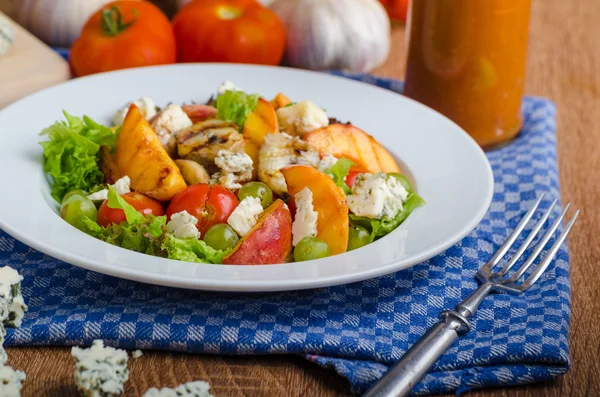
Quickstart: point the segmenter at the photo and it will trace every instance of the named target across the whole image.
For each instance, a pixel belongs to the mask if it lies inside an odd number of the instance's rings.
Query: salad
[[[79,118],[64,112],[66,121],[60,121],[43,130],[44,170],[50,184],[52,197],[59,203],[61,217],[79,230],[105,242],[134,251],[177,260],[202,263],[248,265],[273,264],[322,258],[360,248],[390,233],[402,223],[414,209],[424,204],[387,150],[372,137],[350,123],[342,123],[328,116],[326,111],[309,100],[294,102],[281,93],[270,101],[257,94],[248,94],[230,82],[224,82],[207,104],[169,104],[162,108],[146,96],[117,110],[110,127],[98,123],[86,116]]]

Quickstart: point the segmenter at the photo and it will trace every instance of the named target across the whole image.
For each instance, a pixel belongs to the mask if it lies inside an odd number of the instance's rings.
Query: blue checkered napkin
[[[448,251],[418,266],[390,275],[354,284],[307,291],[246,295],[232,295],[188,291],[131,282],[80,269],[41,254],[0,232],[0,263],[17,268],[25,277],[23,291],[30,308],[21,329],[9,330],[6,343],[13,346],[89,344],[93,339],[102,338],[110,344],[128,348],[154,349],[221,354],[299,354],[348,378],[357,393],[381,376],[435,321],[441,310],[451,308],[478,286],[473,275],[497,248],[538,194],[546,191],[548,199],[559,196],[555,138],[555,110],[553,104],[545,99],[527,98],[524,103],[525,123],[522,134],[510,146],[488,153],[496,179],[494,199],[490,211],[474,232]],[[568,334],[570,309],[568,251],[563,247],[554,263],[525,296],[493,295],[484,301],[472,323],[472,331],[456,343],[417,387],[416,393],[421,395],[495,386],[521,384],[550,379],[564,373],[569,367]],[[352,76],[390,89],[401,90],[401,83],[366,76]]]

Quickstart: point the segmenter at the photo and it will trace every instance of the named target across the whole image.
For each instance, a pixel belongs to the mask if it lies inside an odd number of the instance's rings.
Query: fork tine
[[[557,229],[565,216],[571,204],[569,202],[566,206],[560,216],[556,219],[543,237],[541,241],[538,243],[533,252],[521,267],[510,279],[511,282],[514,282],[520,278],[537,258]]]
[[[558,250],[566,238],[568,234],[573,226],[580,212],[579,209],[571,219],[567,226],[554,243],[541,262],[538,266],[526,280],[518,287],[522,291],[526,290],[538,280],[554,258]]]
[[[536,201],[532,207],[523,217],[517,226],[505,241],[502,245],[494,254],[486,264],[480,270],[480,272],[490,272],[492,268],[498,264],[502,259],[511,247],[514,242],[518,237],[526,226],[529,221],[537,209],[543,198],[544,194],[542,193]]]
[[[555,199],[550,206],[543,215],[529,234],[526,239],[521,245],[517,251],[512,257],[505,265],[497,274],[498,276],[502,276],[508,272],[521,257],[525,251],[530,245],[533,240],[537,235],[547,220],[558,200],[559,199]]]

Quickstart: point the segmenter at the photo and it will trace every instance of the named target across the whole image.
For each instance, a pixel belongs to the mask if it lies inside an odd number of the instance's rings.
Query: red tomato
[[[203,236],[209,228],[218,223],[226,223],[228,218],[239,203],[235,195],[225,188],[219,185],[200,184],[196,184],[188,187],[173,198],[168,207],[166,212],[169,219],[174,214],[185,210],[198,219],[197,227]]]
[[[176,42],[169,19],[159,8],[150,2],[142,1],[115,1],[106,5],[91,16],[84,26],[80,36],[74,43],[70,52],[70,64],[75,75],[80,76],[120,69],[152,65],[170,64],[176,62]]]
[[[156,216],[160,216],[164,215],[164,210],[160,202],[142,194],[137,192],[133,192],[121,195],[121,196],[139,212],[145,215],[151,214]],[[119,224],[126,221],[125,212],[121,209],[115,209],[108,207],[108,200],[105,200],[102,204],[98,212],[97,221],[98,224],[104,227],[114,223]]]
[[[410,0],[380,0],[386,9],[391,19],[402,21],[407,21],[407,15],[409,3]]]
[[[183,7],[173,19],[173,28],[177,42],[178,62],[222,62],[279,65],[285,49],[285,27],[273,11],[263,6],[257,0],[196,0]]]
[[[352,188],[355,182],[357,176],[362,173],[368,172],[364,170],[359,168],[352,167],[349,172],[345,179],[346,184],[351,188]]]

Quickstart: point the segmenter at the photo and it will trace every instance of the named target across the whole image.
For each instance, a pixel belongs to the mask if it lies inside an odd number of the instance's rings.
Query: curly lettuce
[[[127,221],[119,224],[112,224],[106,227],[102,227],[88,217],[82,219],[82,228],[84,232],[107,243],[138,252],[177,260],[200,263],[209,263],[220,264],[229,251],[221,251],[213,249],[203,241],[192,239],[180,239],[167,232],[165,226],[167,221],[166,216],[143,215],[139,212],[117,193],[113,186],[108,185],[108,207],[123,210]]]
[[[67,121],[57,122],[40,133],[49,137],[49,141],[39,142],[44,151],[44,170],[49,177],[52,188],[51,194],[54,199],[60,202],[65,194],[70,191],[76,189],[86,190],[102,182],[103,176],[99,166],[99,149],[102,144],[114,149],[118,135],[109,128],[95,122],[87,116],[80,118],[69,115],[67,112],[63,112]]]
[[[166,253],[166,258],[190,262],[203,263],[209,263],[218,264],[222,263],[223,259],[231,250],[221,251],[208,246],[204,241],[195,239],[182,239],[174,237],[172,234],[166,234],[161,247]]]
[[[226,92],[218,96],[216,102],[217,111],[218,111],[217,117],[222,120],[234,122],[242,129],[249,114],[255,110],[258,104],[259,96],[258,94],[247,94],[241,91],[226,91]]]

